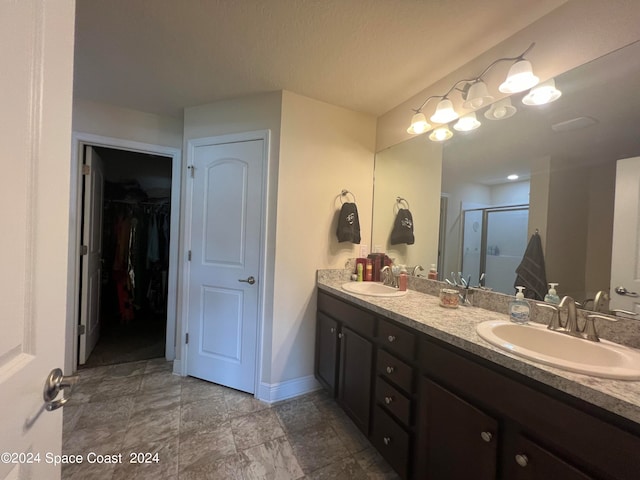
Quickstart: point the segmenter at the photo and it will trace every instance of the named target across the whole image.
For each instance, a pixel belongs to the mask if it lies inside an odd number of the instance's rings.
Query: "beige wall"
[[[411,137],[406,131],[413,113],[410,109],[417,108],[429,95],[442,95],[458,79],[474,77],[496,58],[514,56],[525,50],[533,41],[537,44],[527,57],[532,63],[536,74],[543,80],[553,77],[640,39],[640,9],[637,0],[570,0],[565,4],[435,84],[428,86],[421,92],[378,118],[376,151],[380,151]],[[504,67],[494,69],[486,80],[488,85],[499,84],[509,67],[505,62]],[[459,95],[454,95],[452,99],[459,112],[463,112]],[[428,117],[435,106],[435,102],[430,102],[424,111]],[[491,93],[498,99],[501,94],[494,88]]]
[[[375,117],[348,110],[285,91],[282,98],[282,123],[281,127],[278,186],[273,318],[273,336],[270,384],[313,375],[316,297],[315,278],[316,270],[324,268],[343,268],[347,259],[357,256],[359,246],[349,243],[338,243],[335,233],[340,202],[337,198],[342,189],[349,189],[356,197],[363,243],[368,243],[371,229],[372,195],[375,137]]]
[[[183,125],[182,119],[152,114],[101,103],[83,100],[75,98],[73,106],[73,131],[138,142],[181,149],[182,145]]]

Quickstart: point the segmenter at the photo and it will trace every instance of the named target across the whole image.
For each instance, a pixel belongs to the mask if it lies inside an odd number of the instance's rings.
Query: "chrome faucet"
[[[577,309],[575,299],[565,295],[558,306],[539,303],[538,306],[550,309],[554,311],[547,327],[548,329],[580,338],[590,341],[596,342],[600,341],[595,325],[595,318],[606,320],[615,323],[617,319],[597,314],[588,314],[582,329],[579,328],[578,323]],[[566,307],[567,309],[567,317],[564,326],[560,317],[560,311]]]
[[[418,272],[423,271],[424,271],[424,268],[420,265],[415,265],[412,270],[412,274],[414,277],[418,276]]]
[[[393,272],[391,267],[387,265],[380,270],[380,274],[382,279],[383,284],[391,287],[398,288],[398,280],[396,276]]]

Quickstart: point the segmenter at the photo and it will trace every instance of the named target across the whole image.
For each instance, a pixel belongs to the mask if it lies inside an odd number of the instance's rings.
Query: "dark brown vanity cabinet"
[[[373,362],[374,355],[373,338],[375,320],[372,314],[323,293],[319,291],[316,336],[315,375],[326,390],[330,392],[363,433],[369,435],[372,392]]]
[[[490,479],[511,480],[640,480],[640,425],[627,420],[461,349],[320,291],[318,295],[318,309],[316,349],[316,376],[323,386],[335,394],[340,404],[383,456],[403,479],[422,480]]]

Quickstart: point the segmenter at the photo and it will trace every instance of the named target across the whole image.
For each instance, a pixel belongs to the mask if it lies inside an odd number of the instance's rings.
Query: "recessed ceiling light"
[[[507,179],[510,180],[516,180],[520,177],[516,174],[510,174],[512,175],[508,175]]]

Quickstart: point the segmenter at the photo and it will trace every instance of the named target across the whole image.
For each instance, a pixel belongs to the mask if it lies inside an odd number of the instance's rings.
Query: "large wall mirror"
[[[548,282],[557,282],[559,295],[569,295],[581,302],[594,298],[595,292],[610,290],[612,238],[617,159],[640,156],[640,41],[554,78],[562,96],[554,102],[540,107],[522,105],[522,93],[512,96],[511,101],[518,111],[512,116],[501,120],[487,120],[483,109],[477,112],[482,127],[467,134],[459,134],[441,144],[433,143],[425,133],[376,154],[373,224],[371,246],[390,253],[400,264],[428,266],[437,263],[441,280],[459,272],[476,286],[481,274],[485,272],[485,285],[503,293],[514,294],[515,273],[531,235],[538,231],[542,239]],[[393,226],[394,200],[398,197],[407,199],[414,219],[415,241],[414,245],[389,245],[389,234]],[[507,180],[508,175],[518,175],[517,180]]]

